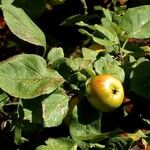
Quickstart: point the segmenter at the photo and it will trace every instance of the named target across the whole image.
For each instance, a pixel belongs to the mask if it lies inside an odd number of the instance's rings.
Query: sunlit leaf
[[[103,12],[105,16],[108,20],[112,21],[112,14],[110,10],[108,9],[102,8]]]
[[[4,18],[8,26],[13,33],[21,39],[30,43],[37,45],[42,46],[46,49],[46,42],[44,33],[41,30],[27,15],[23,10],[23,9],[15,7],[16,6],[10,5],[2,5],[0,6],[3,12]]]
[[[57,90],[51,94],[44,95],[31,100],[23,100],[24,113],[24,119],[29,121],[29,123],[36,124],[41,124],[45,126],[46,127],[54,127],[60,125],[67,114],[68,110],[68,104],[69,98],[61,89]]]
[[[64,53],[62,48],[60,47],[54,47],[56,48],[52,48],[48,54],[47,58],[50,64],[54,63],[56,60],[64,57]]]
[[[14,0],[1,0],[1,2],[3,5],[7,5],[13,3]]]
[[[110,41],[106,39],[102,39],[95,36],[93,36],[93,41],[97,43],[98,44],[106,46],[109,46],[114,45],[114,42]]]
[[[88,25],[90,24],[85,23],[82,21],[79,22],[75,24],[82,27],[86,27],[92,30],[95,30],[95,27],[92,25]]]
[[[119,44],[119,40],[117,36],[118,35],[114,33],[116,32],[112,32],[108,30],[108,29],[103,26],[99,25],[96,24],[95,27],[97,31],[104,34],[108,39],[116,44]]]
[[[42,145],[37,147],[36,150],[57,150],[55,149],[64,150],[77,150],[77,145],[73,140],[68,138],[69,139],[65,138],[58,138],[54,139],[50,138],[46,141],[46,145]]]
[[[73,59],[70,60],[70,66],[74,72],[75,71],[81,70],[87,68],[91,68],[92,66],[92,60],[89,59],[79,58],[80,57]]]
[[[150,38],[150,14],[149,16],[150,9],[150,5],[144,5],[146,6],[141,6],[133,8],[129,8],[126,12],[121,21],[121,26],[122,28],[126,33],[129,39],[130,38]]]
[[[61,91],[57,91],[55,92],[46,98],[42,101],[43,112],[43,116],[44,122],[45,127],[52,127],[57,126],[61,124],[64,118],[67,114],[68,108],[68,103],[69,99],[67,95]]]
[[[123,82],[125,77],[125,73],[123,69],[117,64],[117,62],[110,57],[110,59],[108,56],[108,59],[105,55],[105,57],[102,57],[96,61],[95,62],[94,64],[95,70],[98,74],[110,74],[117,78],[122,82]]]
[[[84,59],[88,59],[94,61],[95,61],[98,54],[99,53],[88,48],[82,48],[82,52],[83,56]]]
[[[102,18],[101,21],[102,21],[102,25],[106,28],[108,29],[106,30],[108,30],[113,34],[114,34],[116,40],[119,42],[119,39],[121,42],[122,38],[123,32],[121,29],[121,27],[114,22],[111,21],[106,18]]]
[[[41,57],[37,55],[27,54],[21,54],[11,58],[0,63],[0,78],[1,82],[0,83],[0,87],[5,91],[14,97],[25,98],[25,99],[30,98],[36,97],[40,95],[53,92],[53,91],[61,85],[64,81],[62,77],[55,71],[46,67],[46,61]]]

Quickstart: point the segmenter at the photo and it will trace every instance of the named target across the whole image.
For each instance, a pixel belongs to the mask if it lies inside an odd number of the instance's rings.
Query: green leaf
[[[60,75],[62,75],[64,79],[68,80],[69,77],[72,72],[73,71],[71,66],[70,65],[71,62],[70,59],[63,57],[65,58],[61,58],[56,61],[52,64],[52,67],[60,73]]]
[[[110,10],[108,9],[102,8],[104,14],[106,18],[110,21],[112,21],[112,14]]]
[[[142,61],[140,64],[135,67],[131,73],[131,77],[130,75],[131,81],[131,90],[135,92],[136,94],[145,98],[146,99],[150,100],[150,91],[149,93],[150,85],[150,62],[148,61]]]
[[[100,25],[95,24],[95,27],[97,31],[104,34],[110,41],[114,42],[114,44],[119,44],[119,40],[117,36],[118,35],[114,33],[116,32],[112,32],[110,31],[106,28]]]
[[[89,78],[96,75],[95,70],[94,72],[93,68],[91,68],[87,67],[87,68],[82,69],[80,72],[88,78]]]
[[[98,54],[99,53],[88,48],[82,48],[82,52],[83,56],[84,59],[88,59],[94,61],[96,60]]]
[[[61,124],[64,118],[67,114],[68,110],[68,103],[69,99],[67,95],[62,91],[58,90],[60,91],[56,91],[42,101],[43,112],[43,116],[44,122],[45,127],[52,127],[57,126]]]
[[[62,48],[61,47],[55,48],[57,47],[53,48],[52,48],[48,54],[47,59],[48,59],[48,63],[52,64],[57,60],[60,58],[63,58],[64,57],[64,53]]]
[[[41,30],[26,14],[23,10],[23,9],[15,7],[16,6],[10,5],[2,5],[0,6],[3,12],[4,18],[8,26],[13,33],[21,39],[30,43],[41,46],[43,46],[45,50],[46,48],[46,42],[44,33]]]
[[[140,63],[147,61],[150,61],[144,57],[142,57],[137,60],[133,60],[132,67],[132,69],[137,67]]]
[[[149,119],[145,118],[142,118],[142,121],[148,126],[150,126],[150,119],[148,118]],[[149,137],[149,136],[148,135],[148,137]]]
[[[88,59],[80,58],[76,58],[74,59],[70,59],[70,67],[71,67],[73,71],[79,71],[86,68],[92,68],[92,60]]]
[[[150,9],[150,5],[144,5],[146,6],[141,6],[133,8],[129,8],[126,12],[124,16],[122,17],[121,24],[122,29],[125,31],[129,39],[130,38],[150,38],[150,14],[149,16]]]
[[[70,132],[72,137],[75,141],[91,139],[91,137],[95,136],[100,134],[101,126],[100,118],[99,117],[99,113],[93,108],[91,106],[86,100],[84,100],[80,102],[79,105],[74,108],[71,120],[70,127]]]
[[[23,142],[22,139],[21,133],[22,129],[20,125],[16,125],[14,129],[14,140],[15,144],[19,145]]]
[[[92,62],[93,61],[82,58],[69,59],[67,58],[61,58],[59,59],[52,64],[52,67],[56,70],[67,80],[69,80],[70,75],[75,72],[78,71],[79,71],[85,68],[91,68],[92,66]]]
[[[84,18],[83,17],[81,14],[76,14],[78,15],[74,15],[69,17],[63,21],[60,25],[65,26],[71,26],[80,21]]]
[[[28,109],[24,108],[24,120],[28,120],[31,124],[32,120],[32,111]],[[32,107],[34,107],[33,104]],[[25,101],[26,101],[26,100],[25,99]],[[27,101],[27,103],[28,103],[28,102]]]
[[[90,143],[90,148],[93,148],[100,149],[100,150],[105,148],[105,145],[104,145],[97,143]]]
[[[93,38],[93,35],[84,29],[79,29],[79,32],[86,36],[90,38]]]
[[[102,57],[94,63],[95,71],[99,74],[110,74],[117,78],[122,82],[123,82],[125,77],[125,73],[123,69],[117,64],[117,61],[113,60],[112,57],[109,56],[108,58],[106,54],[105,57]]]
[[[79,22],[75,24],[82,27],[86,27],[92,30],[95,30],[95,27],[92,25],[88,25],[90,24],[85,23],[82,21]]]
[[[30,122],[30,126],[37,127],[34,125],[36,124],[40,124],[44,126],[45,127],[53,127],[58,126],[60,125],[67,114],[68,110],[68,105],[69,97],[64,93],[62,89],[61,89],[54,91],[52,94],[46,95],[41,96],[31,100],[22,100],[23,104],[24,112],[24,120],[28,121],[29,122],[24,122],[29,125]],[[33,131],[24,127],[26,129],[23,129],[31,132],[34,132],[34,129]],[[36,130],[38,128],[35,128],[35,129]]]
[[[102,21],[102,25],[106,28],[108,29],[106,30],[108,30],[113,34],[115,34],[113,35],[117,37],[115,38],[119,41],[120,40],[121,42],[122,38],[123,34],[124,34],[122,30],[121,31],[121,27],[116,24],[116,23],[111,21],[106,18],[102,18],[101,21]]]
[[[52,92],[61,85],[64,81],[64,80],[55,70],[49,69],[46,66],[46,61],[41,57],[37,55],[27,54],[21,54],[16,56],[15,56],[0,63],[0,81],[1,79],[0,86],[1,88],[12,96],[26,99],[36,97],[40,95],[47,94]]]
[[[55,149],[62,150],[77,150],[77,145],[72,139],[66,138],[60,138],[54,139],[50,138],[46,141],[46,145],[42,145],[37,147],[36,150],[57,150]]]
[[[93,36],[93,38],[92,38],[94,42],[95,42],[101,45],[108,46],[114,45],[114,42],[104,39],[103,39]]]
[[[8,5],[12,3],[13,3],[14,0],[1,0],[2,5]]]
[[[68,110],[68,104],[69,98],[64,92],[62,89],[58,89],[51,94],[43,95],[38,97],[34,99],[28,100],[22,100],[24,111],[24,125],[25,125],[23,129],[26,135],[27,134],[31,134],[38,131],[39,130],[39,126],[37,125],[42,125],[45,127],[53,127],[58,126],[60,125],[67,114]],[[31,126],[32,128],[32,129],[30,128]]]
[[[108,141],[106,145],[105,149],[114,150],[114,149],[117,150],[126,150],[130,149],[132,144],[133,144],[133,141],[131,139],[125,140],[123,138],[119,137],[114,137],[109,140]]]

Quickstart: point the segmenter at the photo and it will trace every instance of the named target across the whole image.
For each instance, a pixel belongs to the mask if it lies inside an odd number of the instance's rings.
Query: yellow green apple
[[[116,78],[109,74],[103,74],[92,77],[88,80],[86,84],[86,95],[88,100],[93,107],[99,111],[104,112],[109,112],[117,108],[122,104],[124,97],[124,91],[122,83]]]

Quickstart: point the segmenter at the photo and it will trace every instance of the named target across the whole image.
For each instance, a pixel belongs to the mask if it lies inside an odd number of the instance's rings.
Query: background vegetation
[[[150,4],[149,0],[68,0],[1,0],[0,25],[0,147],[4,147],[5,150],[27,149],[46,150],[51,150],[55,149],[64,150],[113,149],[123,150],[130,149],[149,149],[150,119],[150,51]],[[124,102],[119,108],[112,112],[108,113],[97,112],[88,102],[85,95],[85,83],[91,77],[97,74],[106,74],[106,73],[114,76],[120,80],[124,86],[125,94]]]

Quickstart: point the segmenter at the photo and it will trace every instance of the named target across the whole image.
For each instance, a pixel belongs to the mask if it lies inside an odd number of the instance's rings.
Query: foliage
[[[148,44],[144,45],[142,42],[150,39],[150,18],[149,13],[150,9],[150,5],[145,5],[129,8],[123,2],[123,6],[117,5],[117,1],[113,1],[107,9],[92,2],[93,8],[90,8],[89,4],[82,0],[76,4],[82,8],[81,13],[75,14],[67,14],[57,25],[58,28],[55,27],[55,20],[52,20],[50,28],[45,29],[45,23],[48,28],[49,24],[43,21],[43,26],[39,22],[46,12],[65,7],[67,9],[70,4],[68,0],[38,1],[33,0],[30,2],[14,0],[1,0],[0,7],[2,11],[7,30],[8,30],[13,38],[8,40],[5,46],[4,54],[10,49],[19,49],[19,54],[15,54],[0,61],[0,121],[1,127],[0,132],[13,134],[9,139],[18,150],[27,145],[32,149],[41,150],[52,149],[70,150],[107,149],[116,149],[120,150],[127,149],[132,149],[139,142],[146,148],[149,143],[149,136],[150,126],[149,122],[150,116],[149,108],[150,92],[150,59],[149,57],[150,49]],[[120,80],[124,86],[125,94],[124,102],[119,108],[112,112],[108,113],[97,112],[88,102],[85,94],[86,80],[98,74],[110,74]],[[65,41],[66,36],[70,42],[72,38],[74,44]],[[67,31],[71,31],[71,35],[68,37]],[[55,14],[55,19],[60,15]],[[140,44],[134,41],[142,41]],[[144,139],[145,143],[140,141]],[[76,101],[73,100],[76,96]]]

